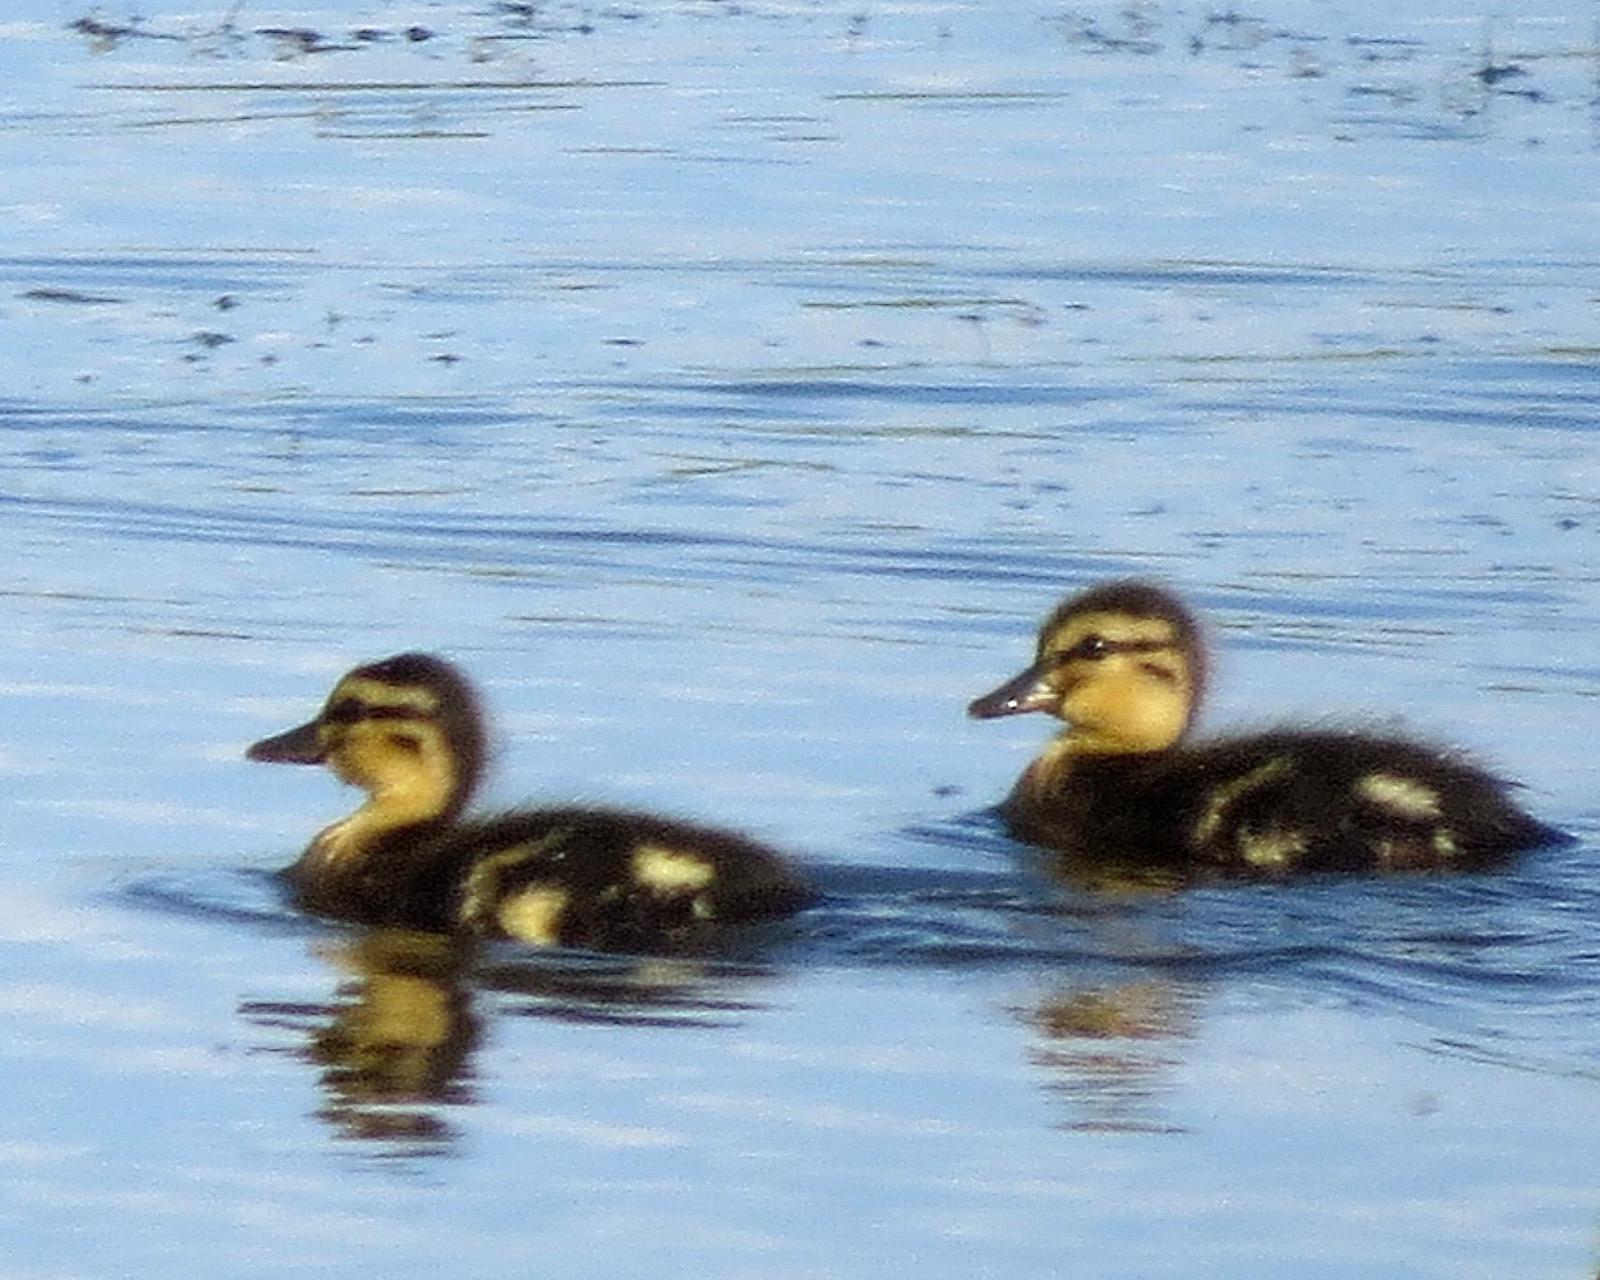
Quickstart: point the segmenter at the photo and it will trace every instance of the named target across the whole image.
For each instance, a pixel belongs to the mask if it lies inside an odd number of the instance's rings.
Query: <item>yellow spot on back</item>
[[[715,877],[715,868],[702,856],[665,846],[646,844],[637,848],[631,857],[631,869],[634,881],[653,892],[670,895],[698,892],[711,884]]]
[[[1432,788],[1413,779],[1394,774],[1374,773],[1361,778],[1355,785],[1357,795],[1397,816],[1414,820],[1435,819],[1441,816],[1440,796]]]
[[[506,898],[499,906],[496,919],[502,931],[509,936],[528,943],[546,946],[559,944],[561,919],[568,902],[568,894],[563,890],[549,885],[539,885],[522,890]]]
[[[1451,832],[1444,827],[1436,827],[1427,838],[1417,836],[1388,838],[1376,842],[1375,849],[1379,864],[1386,870],[1415,870],[1449,863],[1461,852]]]
[[[1251,791],[1287,775],[1292,769],[1292,763],[1287,757],[1280,756],[1271,758],[1249,771],[1215,787],[1194,829],[1193,836],[1195,844],[1205,844],[1216,837],[1231,807]]]
[[[500,883],[504,872],[519,864],[544,855],[564,842],[569,834],[566,829],[557,829],[539,840],[521,843],[481,858],[473,865],[467,876],[459,914],[463,923],[470,925],[480,924],[497,918],[497,904],[501,898]]]
[[[1305,853],[1307,842],[1303,833],[1281,828],[1269,828],[1265,831],[1241,834],[1240,847],[1242,856],[1248,864],[1266,870],[1277,870],[1287,868],[1291,860]]]

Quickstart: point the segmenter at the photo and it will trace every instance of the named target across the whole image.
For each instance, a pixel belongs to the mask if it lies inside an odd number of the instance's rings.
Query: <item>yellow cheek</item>
[[[324,731],[324,737],[331,740],[325,742],[326,766],[343,782],[353,785],[361,785],[361,773],[358,746],[345,735],[331,735]]]
[[[345,783],[369,789],[382,780],[392,779],[416,762],[410,757],[404,756],[386,743],[382,735],[363,731],[359,726],[345,732],[330,752],[328,762],[330,769]]]

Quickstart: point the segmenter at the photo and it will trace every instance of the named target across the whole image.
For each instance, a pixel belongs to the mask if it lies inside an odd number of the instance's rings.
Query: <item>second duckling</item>
[[[646,950],[702,931],[714,923],[782,916],[802,908],[813,895],[779,854],[740,834],[649,814],[578,807],[526,809],[478,819],[462,817],[480,778],[485,750],[483,719],[473,686],[453,665],[434,655],[408,652],[355,668],[341,679],[314,720],[248,748],[252,761],[325,765],[341,779],[368,792],[364,805],[319,833],[286,875],[299,904],[316,913],[369,924],[509,937],[538,944]]]
[[[1014,835],[1082,859],[1266,877],[1309,872],[1482,867],[1562,835],[1523,812],[1508,796],[1508,785],[1454,753],[1401,738],[1346,731],[1286,729],[1193,743],[1186,740],[1203,696],[1207,666],[1199,626],[1190,611],[1169,591],[1142,581],[1105,583],[1064,601],[1042,625],[1033,666],[969,706],[969,714],[982,719],[1040,710],[1066,721],[1066,728],[1026,770],[1001,808]]]

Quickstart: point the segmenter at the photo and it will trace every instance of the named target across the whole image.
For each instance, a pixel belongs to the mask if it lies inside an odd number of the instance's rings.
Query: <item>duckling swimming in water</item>
[[[1269,878],[1293,873],[1482,868],[1521,850],[1562,837],[1523,812],[1507,797],[1508,785],[1453,753],[1400,738],[1349,731],[1288,729],[1187,743],[1206,685],[1206,659],[1199,626],[1187,608],[1167,590],[1144,582],[1120,581],[1099,585],[1061,603],[1042,625],[1033,666],[969,706],[969,715],[982,719],[1042,710],[1065,721],[1066,728],[1025,771],[1000,809],[1013,835],[1079,859]]]
[[[809,902],[810,892],[779,855],[742,835],[652,815],[577,807],[520,810],[484,818],[462,818],[482,771],[485,748],[483,721],[475,692],[463,673],[437,656],[409,652],[356,668],[340,680],[313,721],[250,746],[249,760],[328,766],[339,778],[368,792],[358,810],[320,832],[285,874],[299,905],[316,913],[369,924],[516,938],[534,944],[644,949],[685,938],[716,923],[789,915]]]

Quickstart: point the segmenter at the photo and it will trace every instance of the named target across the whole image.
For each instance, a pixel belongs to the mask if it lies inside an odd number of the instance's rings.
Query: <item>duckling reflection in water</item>
[[[346,1136],[389,1143],[440,1145],[454,1140],[454,1129],[433,1109],[437,1104],[458,1105],[473,1101],[470,1063],[482,1030],[460,978],[466,957],[458,941],[440,935],[378,930],[322,951],[325,958],[350,975],[333,1006],[317,1011],[322,1015],[309,1031],[303,1056],[320,1067],[327,1101],[318,1114]]]
[[[1169,592],[1146,582],[1105,583],[1064,601],[1042,625],[1033,666],[969,706],[969,714],[982,719],[1041,710],[1064,720],[1067,726],[1022,775],[1000,809],[1014,836],[1082,859],[1272,878],[1290,873],[1484,867],[1523,849],[1564,838],[1525,813],[1507,797],[1508,785],[1455,754],[1401,738],[1348,731],[1286,729],[1192,743],[1186,741],[1204,693],[1207,666],[1199,628],[1191,612]]]
[[[480,777],[484,753],[483,721],[471,683],[450,664],[432,655],[409,652],[356,668],[338,682],[317,718],[248,748],[250,760],[327,766],[342,780],[366,790],[368,800],[353,813],[320,832],[286,875],[299,905],[316,913],[369,924],[512,938],[540,945],[649,949],[699,936],[720,923],[786,915],[806,905],[811,893],[778,854],[738,834],[647,814],[576,807],[529,809],[478,819],[462,817]]]
[[[592,1026],[722,1030],[765,1005],[758,988],[770,971],[681,955],[623,955],[502,949],[487,960],[469,935],[377,928],[356,930],[314,943],[311,952],[339,975],[338,989],[327,999],[252,998],[240,1002],[241,1015],[272,1035],[263,1050],[286,1054],[315,1068],[324,1099],[316,1114],[342,1137],[378,1143],[394,1153],[439,1153],[449,1150],[461,1134],[447,1109],[478,1103],[476,1058],[488,1013],[477,1007],[487,995],[494,1017],[532,1017]],[[295,1038],[286,1046],[279,1037],[285,1032]]]
[[[1046,1084],[1051,1098],[1068,1109],[1065,1127],[1082,1131],[1176,1133],[1187,1129],[1168,1115],[1168,1100],[1175,1088],[1174,1076],[1195,1036],[1200,987],[1153,976],[1113,984],[1057,989],[1033,1004],[1015,1011],[1035,1037],[1028,1050],[1030,1063],[1047,1071]]]

